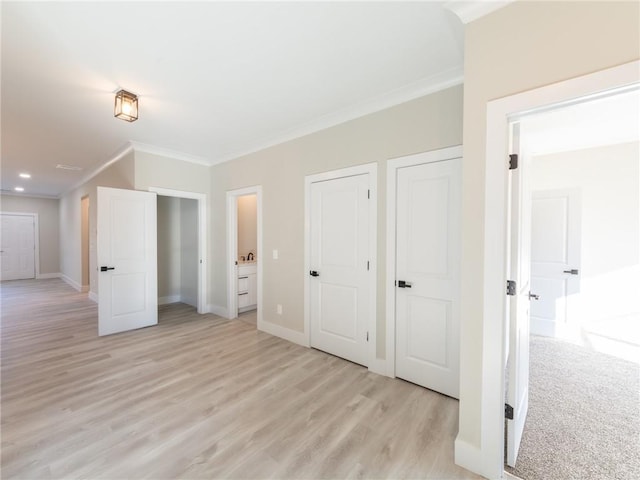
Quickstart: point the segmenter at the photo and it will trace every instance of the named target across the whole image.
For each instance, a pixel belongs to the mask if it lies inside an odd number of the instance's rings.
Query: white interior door
[[[30,279],[35,278],[35,223],[33,215],[6,214],[2,214],[0,226],[0,259],[1,263],[0,272],[0,280]]]
[[[528,408],[529,374],[529,347],[531,288],[530,284],[531,252],[531,194],[527,174],[529,158],[526,154],[519,154],[518,169],[511,170],[511,200],[510,237],[511,242],[510,269],[510,279],[516,282],[515,288],[508,304],[509,318],[508,373],[507,403],[513,410],[513,419],[507,420],[507,465],[515,466],[524,427]],[[514,136],[514,151],[519,151],[518,130],[516,124]]]
[[[397,170],[396,240],[396,376],[455,398],[459,398],[459,268],[460,246],[460,158],[401,168]]]
[[[370,299],[369,277],[369,212],[370,202],[368,197],[369,174],[358,175],[310,183],[310,277],[310,340],[311,346],[362,365],[368,365],[367,342],[367,329]]]
[[[533,192],[532,201],[531,281],[531,289],[539,296],[539,300],[531,303],[531,333],[539,335],[552,336],[561,335],[568,328],[568,316],[569,296],[579,292],[580,284],[580,198],[579,191],[572,189]]]
[[[97,246],[99,301],[99,335],[106,335],[157,324],[157,228],[156,193],[98,187],[97,192]]]

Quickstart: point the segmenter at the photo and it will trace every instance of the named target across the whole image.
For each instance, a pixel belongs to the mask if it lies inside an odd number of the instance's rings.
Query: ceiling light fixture
[[[115,99],[114,116],[129,122],[132,122],[138,119],[138,98],[135,94],[122,90],[121,90],[116,93]]]
[[[19,177],[26,179],[32,178],[30,177],[32,176],[28,173],[21,173],[20,172]]]
[[[18,192],[23,192],[24,190],[24,188],[22,187],[18,187],[20,186],[14,188],[14,190]]]

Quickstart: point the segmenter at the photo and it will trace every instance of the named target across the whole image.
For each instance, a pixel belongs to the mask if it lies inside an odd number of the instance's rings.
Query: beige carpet
[[[636,364],[554,339],[533,336],[531,342],[530,367],[530,405],[516,468],[506,470],[526,480],[543,480],[640,479],[640,366]]]

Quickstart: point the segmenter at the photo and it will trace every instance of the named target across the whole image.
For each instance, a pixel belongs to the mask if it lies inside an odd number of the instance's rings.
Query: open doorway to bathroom
[[[237,245],[238,295],[238,318],[243,321],[252,325],[257,326],[257,262],[256,258],[258,254],[257,243],[257,194],[252,194],[237,196]]]
[[[256,186],[227,192],[228,236],[227,242],[228,262],[228,319],[236,318],[258,329],[261,322],[261,272],[262,258],[261,209],[261,186]]]

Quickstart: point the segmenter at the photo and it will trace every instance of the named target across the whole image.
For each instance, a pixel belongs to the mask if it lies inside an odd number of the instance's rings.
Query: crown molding
[[[444,4],[444,8],[449,10],[459,17],[463,24],[467,24],[493,12],[513,2],[515,0],[450,0]]]
[[[142,152],[146,153],[179,160],[205,166],[210,166],[215,163],[204,157],[197,156],[178,151],[139,142],[131,141],[130,144],[136,152]]]
[[[356,119],[410,101],[463,83],[463,67],[456,67],[423,79],[387,93],[338,111],[327,114],[300,126],[286,131],[277,136],[254,143],[225,154],[214,160],[211,165],[223,163],[277,145]]]
[[[110,166],[120,160],[129,153],[134,150],[131,142],[127,142],[113,157],[86,175],[79,181],[74,184],[69,188],[59,195],[57,198],[61,198],[65,196],[69,193],[76,189],[90,180],[102,172]]]
[[[27,198],[49,199],[50,200],[58,200],[59,197],[53,195],[26,193],[15,192],[10,190],[1,189],[0,194],[4,196],[13,196]]]

